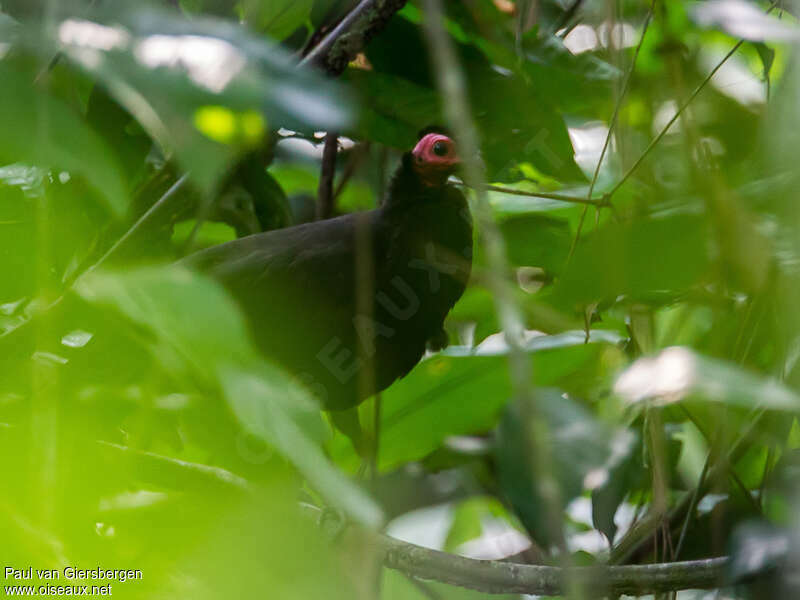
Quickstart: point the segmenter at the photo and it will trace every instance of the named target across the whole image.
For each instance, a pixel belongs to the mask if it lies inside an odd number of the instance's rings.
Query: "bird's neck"
[[[444,195],[443,193],[446,187],[446,180],[439,185],[430,185],[423,182],[414,167],[412,153],[405,153],[397,170],[390,181],[383,203],[383,208],[391,211],[412,205],[417,203],[435,201]]]

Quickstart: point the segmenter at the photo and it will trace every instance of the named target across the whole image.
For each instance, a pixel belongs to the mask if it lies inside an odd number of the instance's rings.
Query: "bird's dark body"
[[[428,341],[441,335],[444,318],[463,292],[470,272],[472,247],[472,226],[466,202],[461,192],[449,185],[429,186],[422,183],[413,168],[410,154],[406,154],[390,185],[384,205],[374,210],[253,235],[195,253],[183,262],[218,279],[234,295],[242,307],[260,350],[306,383],[319,396],[325,408],[333,410],[349,408],[408,373],[424,354]]]

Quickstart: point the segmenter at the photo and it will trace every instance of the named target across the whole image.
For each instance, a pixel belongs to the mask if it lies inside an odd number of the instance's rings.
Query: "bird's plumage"
[[[184,259],[185,264],[214,276],[238,299],[261,351],[291,371],[319,396],[326,409],[347,409],[406,374],[422,358],[428,341],[441,335],[444,318],[463,292],[471,269],[472,227],[466,201],[460,191],[447,184],[430,185],[419,178],[412,153],[406,153],[393,179],[382,207],[369,211],[253,235],[201,251]]]

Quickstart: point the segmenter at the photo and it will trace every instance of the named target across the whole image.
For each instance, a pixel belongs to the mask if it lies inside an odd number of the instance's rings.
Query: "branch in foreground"
[[[586,585],[599,594],[628,594],[637,595],[688,589],[710,589],[720,585],[729,559],[725,557],[701,560],[643,565],[582,567],[566,569],[548,566],[520,564],[495,560],[478,560],[426,548],[381,534],[366,532],[382,555],[384,565],[417,579],[432,580],[487,593],[515,593],[555,595],[565,589],[565,583]],[[183,461],[106,442],[98,441],[99,446],[125,459],[143,480],[175,487],[181,485],[184,489],[207,490],[209,485],[241,492],[250,490],[250,486],[244,479],[223,469]],[[320,519],[324,513],[319,508],[306,504],[300,504],[310,517]],[[342,532],[342,528],[336,528],[334,537]]]
[[[340,74],[373,37],[383,29],[393,15],[405,5],[406,0],[362,0],[353,10],[344,17],[328,35],[303,58],[300,64],[311,64],[318,65],[330,75],[335,76]]]
[[[710,589],[720,585],[729,558],[725,557],[692,561],[608,567],[577,567],[566,570],[558,567],[515,564],[501,561],[472,559],[422,547],[381,535],[378,543],[384,554],[384,563],[386,567],[398,570],[413,577],[438,581],[487,593],[517,593],[547,595],[557,595],[566,588],[565,582],[582,584],[601,594],[622,594],[639,595],[690,589]]]

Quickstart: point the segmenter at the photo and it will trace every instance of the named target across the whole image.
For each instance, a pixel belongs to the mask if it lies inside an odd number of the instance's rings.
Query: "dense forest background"
[[[2,0],[0,22],[0,557],[5,585],[55,582],[17,580],[5,567],[141,569],[143,579],[112,583],[115,597],[467,599],[524,593],[580,598],[622,594],[688,598],[797,598],[800,373],[799,100],[797,12],[790,2],[634,0],[363,0],[165,0],[161,2]],[[448,126],[466,154],[464,181],[476,223],[476,249],[470,286],[447,319],[450,347],[427,356],[410,374],[359,408],[363,427],[379,445],[375,464],[366,467],[350,440],[332,427],[312,392],[257,353],[237,304],[214,282],[171,264],[191,251],[249,234],[377,206],[402,152],[432,123]]]

